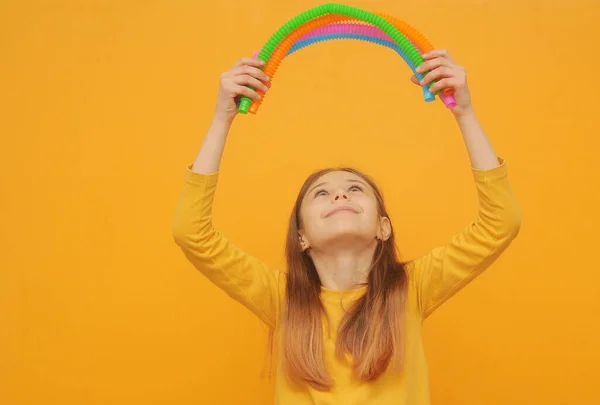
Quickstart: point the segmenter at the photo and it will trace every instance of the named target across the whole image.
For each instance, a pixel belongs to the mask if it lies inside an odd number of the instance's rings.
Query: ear
[[[301,249],[303,252],[310,248],[310,244],[307,240],[305,236],[300,232],[298,232],[299,234],[299,241],[301,248]]]
[[[380,225],[377,233],[376,238],[383,241],[387,241],[391,235],[391,221],[386,217],[381,217],[380,220]]]

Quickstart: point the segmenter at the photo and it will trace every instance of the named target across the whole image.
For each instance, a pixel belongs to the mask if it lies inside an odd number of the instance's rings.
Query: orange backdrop
[[[272,384],[262,377],[267,334],[257,320],[192,269],[171,239],[171,222],[186,167],[197,153],[213,112],[219,74],[241,57],[252,55],[283,22],[319,2],[315,1],[223,0],[2,1],[0,5],[0,390],[1,405],[150,404],[272,404]],[[407,0],[347,0],[348,4],[393,15],[414,24],[438,47],[446,47],[468,70],[475,107],[499,155],[507,159],[523,213],[523,228],[516,242],[497,264],[428,319],[424,337],[430,363],[433,404],[452,405],[599,404],[596,366],[600,361],[600,278],[596,261],[599,238],[598,104],[600,60],[597,53],[599,5],[597,1],[494,0]],[[476,200],[466,152],[452,117],[441,103],[425,104],[420,90],[409,81],[410,70],[394,52],[370,43],[336,41],[310,47],[285,60],[258,115],[239,117],[228,141],[216,203],[215,222],[239,246],[274,266],[283,267],[283,243],[288,215],[302,180],[313,169],[338,164],[354,165],[373,175],[383,187],[406,259],[420,255],[458,232],[476,214]]]

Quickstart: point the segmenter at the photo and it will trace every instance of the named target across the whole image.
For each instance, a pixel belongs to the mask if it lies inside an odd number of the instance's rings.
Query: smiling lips
[[[335,208],[329,212],[326,216],[327,217],[328,217],[336,213],[346,211],[352,212],[357,214],[359,213],[357,210],[350,206],[344,205],[345,206],[340,206]]]

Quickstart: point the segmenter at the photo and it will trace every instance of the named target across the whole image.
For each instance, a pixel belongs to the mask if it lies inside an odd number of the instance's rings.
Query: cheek
[[[303,229],[307,236],[308,237],[317,232],[319,232],[321,225],[321,217],[320,219],[321,212],[318,206],[315,204],[313,205],[305,206],[301,212],[301,214]]]
[[[365,201],[361,201],[361,205],[363,209],[363,224],[366,229],[367,227],[369,231],[373,231],[378,228],[380,219],[379,212],[376,202],[369,199],[365,199]]]
[[[367,218],[372,219],[378,216],[378,210],[377,203],[375,199],[368,196],[360,195],[362,196],[355,196],[354,201],[359,204],[363,211],[363,213]]]

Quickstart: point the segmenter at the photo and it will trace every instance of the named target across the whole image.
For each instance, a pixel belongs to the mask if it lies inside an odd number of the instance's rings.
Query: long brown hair
[[[392,226],[391,236],[385,241],[379,240],[368,276],[366,293],[357,300],[345,313],[340,323],[336,341],[336,356],[343,360],[346,354],[351,355],[353,372],[356,378],[365,381],[376,380],[392,362],[397,366],[401,365],[404,349],[403,332],[404,306],[407,278],[404,263],[399,262]],[[309,255],[301,249],[298,232],[302,227],[300,211],[301,204],[310,186],[323,175],[332,171],[345,171],[359,176],[369,184],[375,193],[380,216],[390,217],[385,207],[382,194],[373,180],[358,170],[344,167],[324,169],[314,173],[306,179],[300,191],[291,214],[286,246],[287,271],[285,308],[283,316],[282,347],[283,365],[289,378],[296,383],[307,384],[319,390],[329,390],[334,384],[325,366],[323,348],[323,317],[328,318],[320,297],[321,283],[315,267]]]

